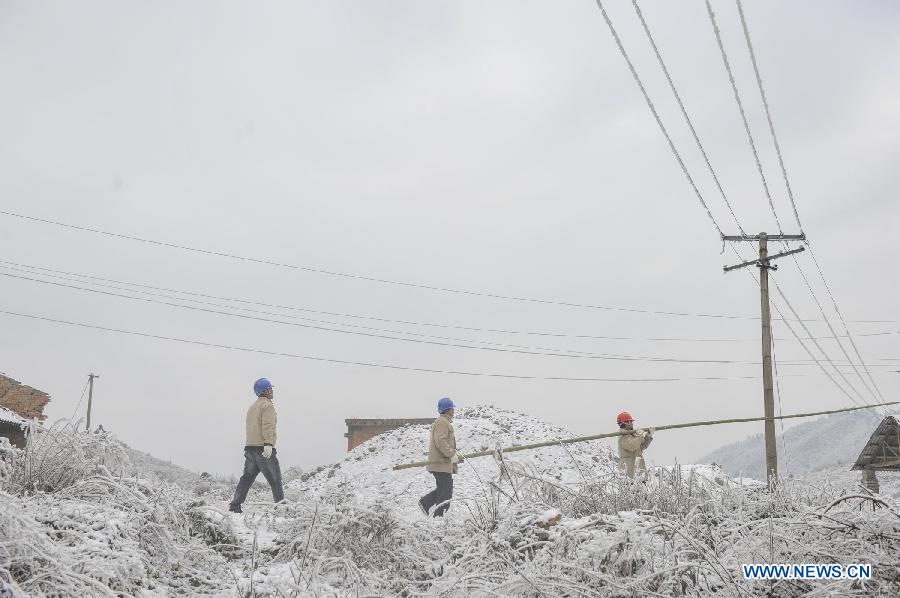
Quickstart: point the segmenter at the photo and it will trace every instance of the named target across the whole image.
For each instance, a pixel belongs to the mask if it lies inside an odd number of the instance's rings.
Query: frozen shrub
[[[100,471],[121,471],[128,465],[128,458],[121,446],[107,433],[98,434],[81,431],[72,423],[61,420],[48,429],[38,429],[29,434],[25,448],[14,462],[11,475],[7,478],[5,488],[15,494],[59,491]]]

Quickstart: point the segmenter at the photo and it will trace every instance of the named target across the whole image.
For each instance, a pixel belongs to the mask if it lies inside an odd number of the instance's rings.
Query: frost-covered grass
[[[305,596],[330,591],[343,595],[449,596],[515,596],[776,595],[896,595],[900,588],[900,517],[895,504],[837,487],[818,488],[793,482],[782,484],[772,494],[763,486],[726,485],[690,472],[656,470],[656,476],[646,484],[628,482],[618,475],[566,491],[521,464],[505,464],[497,477],[486,481],[483,496],[456,502],[444,521],[410,517],[391,503],[365,504],[351,501],[303,502],[289,506],[277,525],[280,533],[253,573],[254,591],[261,595]],[[741,578],[741,563],[786,562],[872,563],[875,579],[865,583],[842,581],[754,583]],[[240,586],[249,590],[249,575]]]
[[[158,479],[145,479],[128,464],[114,460],[116,441],[55,427],[56,439],[41,439],[44,458],[33,458],[32,484],[24,483],[27,453],[0,446],[0,590],[30,595],[123,595],[146,596],[185,595],[302,597],[359,596],[447,597],[482,596],[800,596],[894,596],[900,594],[900,505],[894,496],[870,496],[848,478],[786,480],[772,492],[762,485],[731,479],[709,466],[653,468],[645,484],[625,480],[606,448],[556,447],[535,453],[502,454],[463,464],[457,478],[459,491],[445,519],[430,519],[415,510],[415,498],[432,483],[424,470],[392,472],[388,466],[422,453],[418,429],[400,430],[357,448],[336,466],[298,477],[291,485],[288,504],[272,507],[265,491],[254,490],[242,516],[223,512],[232,487],[206,478],[189,490]],[[740,564],[761,562],[872,563],[873,581],[757,582],[742,579]],[[458,436],[476,444],[500,434],[520,434],[524,442],[564,432],[521,415],[482,408],[458,426]],[[55,476],[58,465],[53,455],[65,455],[79,476]]]
[[[233,538],[227,525],[217,525],[207,517],[203,506],[185,491],[169,484],[138,479],[129,474],[122,447],[109,436],[78,432],[73,425],[62,423],[33,437],[24,451],[3,447],[0,483],[0,596],[6,590],[14,595],[93,596],[137,595],[142,592],[181,593],[208,592],[227,589],[225,560],[216,550],[216,544]]]

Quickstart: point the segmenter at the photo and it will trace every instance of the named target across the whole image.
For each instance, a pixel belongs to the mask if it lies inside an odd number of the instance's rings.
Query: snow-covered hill
[[[412,425],[386,432],[356,447],[335,464],[322,467],[289,485],[302,496],[330,499],[349,498],[360,504],[384,503],[394,505],[410,514],[418,512],[416,500],[434,487],[434,478],[422,468],[393,471],[393,465],[426,460],[430,430],[428,425]],[[531,416],[487,405],[459,408],[453,421],[458,450],[464,453],[572,437],[572,432]],[[599,441],[549,447],[537,450],[509,453],[504,459],[527,467],[538,475],[561,485],[580,484],[594,479],[599,472],[608,472],[615,467],[614,456],[607,445]],[[460,499],[485,495],[487,481],[496,478],[500,472],[497,462],[490,456],[462,462],[454,482],[454,495]]]
[[[779,473],[784,476],[812,472],[825,468],[843,467],[849,469],[883,417],[883,413],[867,410],[835,414],[803,423],[787,429],[782,437],[780,427],[776,427],[779,458]],[[702,463],[717,463],[731,476],[748,476],[760,479],[765,479],[764,450],[762,433],[737,442],[726,445],[700,458]]]

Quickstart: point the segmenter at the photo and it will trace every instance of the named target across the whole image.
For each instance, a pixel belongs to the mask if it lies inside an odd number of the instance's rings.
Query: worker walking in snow
[[[640,458],[640,468],[643,473],[647,471],[642,452],[649,446],[653,439],[654,428],[634,430],[633,423],[633,417],[627,412],[622,412],[617,415],[617,423],[621,430],[628,430],[629,434],[621,434],[618,438],[618,453],[620,460],[620,466],[624,466],[627,476],[631,479],[635,478],[636,460]]]
[[[452,497],[453,489],[453,474],[457,473],[457,465],[461,460],[456,448],[456,442],[452,422],[455,406],[452,400],[448,398],[441,398],[438,403],[439,416],[432,425],[429,447],[427,471],[431,472],[435,479],[436,489],[419,499],[419,506],[427,517],[431,508],[437,505],[433,513],[433,517],[442,517],[449,507],[449,502]]]
[[[254,384],[254,389],[257,399],[248,410],[246,418],[246,443],[244,449],[245,462],[243,473],[239,481],[233,498],[229,506],[229,512],[242,513],[241,506],[245,499],[250,488],[260,471],[271,487],[274,501],[278,503],[284,499],[281,470],[275,447],[277,438],[277,416],[273,402],[274,392],[271,382],[265,378],[260,378]]]

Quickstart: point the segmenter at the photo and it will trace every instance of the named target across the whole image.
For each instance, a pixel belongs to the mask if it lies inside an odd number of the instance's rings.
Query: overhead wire
[[[858,395],[864,403],[866,399],[846,377],[842,371],[836,366],[830,356],[824,351],[816,340],[809,338],[824,356],[829,363],[851,390]],[[792,313],[796,314],[796,310],[784,294],[777,282],[774,286],[782,300]],[[810,337],[812,336],[802,322],[801,325]],[[848,393],[844,393],[855,402],[857,401]],[[784,323],[790,328],[789,324],[786,322]]]
[[[163,247],[246,262],[336,277],[453,294],[546,305],[618,312],[671,316],[743,320],[757,319],[751,316],[656,310],[590,304],[477,291],[395,280],[323,269],[211,250],[135,236],[28,215],[7,210],[0,210],[0,214],[25,220],[45,224]]]
[[[406,320],[323,310],[216,295],[107,278],[4,260],[0,260],[0,266],[4,267],[23,268],[27,271],[36,271],[44,275],[64,275],[88,280],[153,290],[216,300],[297,312],[309,313],[415,326],[462,330],[471,332],[508,334],[580,339],[611,340],[624,340],[674,342],[740,342],[756,340],[751,338],[704,338],[682,337],[642,337],[576,334],[556,332],[486,328],[452,324]]]
[[[763,81],[759,69],[746,18],[741,0],[736,0],[739,15],[745,40],[751,60],[757,84],[766,116],[769,129],[778,160],[786,190],[799,230],[803,233],[802,225],[776,132]],[[839,307],[815,255],[812,245],[807,239],[806,243],[821,280],[831,301],[835,311],[842,323],[846,335],[859,361],[863,366],[878,396],[883,397],[882,392],[866,366],[863,358],[849,330]]]
[[[834,378],[826,367],[822,364],[820,360],[806,344],[790,323],[779,306],[777,302],[770,299],[770,305],[774,309],[785,326],[811,358],[815,364],[835,387],[855,405],[861,404],[840,384]],[[747,261],[733,245],[728,245],[740,261]],[[755,282],[758,288],[761,284],[759,278],[748,269],[747,273]],[[776,285],[780,295],[787,305],[790,305],[785,296]],[[793,306],[790,307],[793,312]]]
[[[439,374],[527,380],[590,382],[659,383],[681,381],[704,381],[756,379],[760,376],[719,376],[685,377],[633,378],[584,377],[564,376],[547,376],[508,374],[489,372],[477,372],[418,367],[330,358],[320,356],[299,354],[202,341],[110,327],[0,309],[0,314],[76,327],[139,337],[221,349],[329,363],[395,370]]]
[[[293,325],[328,332],[335,332],[368,336],[380,339],[413,342],[456,348],[497,351],[535,356],[563,357],[617,361],[633,361],[662,363],[758,365],[758,361],[726,359],[694,359],[663,356],[632,355],[613,353],[597,353],[557,348],[539,347],[430,335],[417,335],[445,340],[458,341],[469,344],[448,343],[389,336],[385,334],[359,333],[321,326],[301,324],[274,319],[250,316],[206,308],[196,308],[200,312],[243,318],[277,324]],[[98,290],[49,280],[44,280],[0,271],[0,276],[58,287],[94,293],[103,295],[194,310],[192,306]],[[416,334],[403,331],[396,331],[339,323],[332,323],[339,326],[348,326],[388,333],[401,334]],[[288,314],[250,310],[254,313],[259,313],[282,317],[294,317]],[[803,366],[812,365],[800,360],[793,360],[785,365],[794,366]],[[202,304],[228,309],[232,307],[203,301]],[[895,367],[890,364],[873,364],[873,367]],[[163,295],[153,295],[170,299],[181,300],[180,298]],[[491,345],[488,347],[477,346],[480,344]],[[311,320],[315,322],[328,322],[320,320]],[[299,319],[309,321],[308,317]]]
[[[715,171],[690,117],[680,94],[677,89],[639,6],[637,0],[632,0],[635,11],[662,70],[670,87],[692,135],[720,194],[741,234],[746,235],[729,200],[726,195],[718,176]]]
[[[595,0],[620,52],[627,63],[629,70],[667,142],[672,152],[701,205],[721,238],[724,234],[697,186],[693,178],[690,174],[661,118],[624,46],[601,0]]]
[[[663,132],[691,185],[707,212],[711,217],[716,228],[720,235],[724,237],[718,224],[712,216],[707,205],[700,194],[678,153],[653,104],[648,95],[644,86],[639,77],[635,68],[627,54],[607,12],[602,4],[601,0],[597,0],[598,7],[611,32],[620,52],[628,65],[631,73],[649,106],[660,128]],[[707,0],[707,9],[726,67],[738,105],[752,149],[759,173],[762,179],[768,200],[780,232],[781,232],[781,227],[765,177],[755,144],[752,137],[736,84],[727,59],[724,48],[712,8]],[[816,364],[835,386],[853,402],[856,403],[854,397],[845,390],[831,375],[811,350],[806,345],[790,324],[775,302],[772,303],[784,323],[795,338],[807,352]],[[688,119],[688,123],[693,133],[696,132],[691,123],[686,110],[680,100],[680,95],[672,82],[657,46],[649,34],[649,30],[637,4],[633,1],[638,15],[650,40],[657,58],[660,62],[671,88],[677,99],[682,110],[682,114]],[[834,362],[820,347],[817,342],[816,344],[834,368]],[[844,380],[854,391],[858,393],[855,389],[844,376],[842,372],[838,372]],[[742,261],[743,259],[735,248],[731,247]],[[791,304],[791,309],[796,317],[799,319],[798,315]],[[759,285],[758,279],[751,272],[750,275],[755,279]],[[783,299],[787,302],[786,297],[781,293]],[[699,142],[699,138],[695,136],[695,141]],[[739,229],[743,229],[738,222]],[[731,209],[733,216],[737,219],[735,215]],[[707,166],[711,165],[710,161]],[[808,336],[813,337],[810,333]],[[823,316],[827,317],[823,312]]]
[[[782,228],[749,124],[744,107],[710,0],[706,0],[707,12],[716,40],[741,118],[767,200],[778,228],[779,234],[783,235]],[[872,390],[849,356],[848,352],[835,331],[825,311],[796,256],[792,254],[791,257],[814,301],[838,346],[852,366],[867,392],[877,400],[881,397]],[[762,97],[770,129],[774,139],[779,160],[786,182],[787,178],[780,147],[774,133],[774,126],[757,64],[744,14],[739,0],[737,0],[744,33],[757,81]],[[802,233],[802,227],[790,187],[788,182],[787,187],[799,228]],[[816,343],[820,351],[825,355],[824,350]],[[786,248],[787,243],[782,241]]]
[[[697,359],[660,356],[633,355],[610,353],[596,353],[539,347],[532,347],[466,339],[456,339],[470,344],[443,342],[389,336],[385,334],[377,334],[336,329],[320,326],[240,314],[141,297],[137,297],[57,282],[0,272],[0,276],[58,287],[115,297],[220,315],[242,318],[276,324],[302,327],[320,331],[353,334],[385,340],[393,340],[464,349],[470,349],[519,354],[532,356],[561,357],[629,362],[696,364],[758,365],[757,361],[747,360],[719,359]],[[786,364],[792,366],[804,366],[811,365],[799,360]],[[496,348],[492,346],[479,346],[478,343],[515,348]],[[874,367],[895,367],[890,364],[873,364]],[[435,337],[453,340],[455,337]],[[402,330],[396,333],[403,334]],[[271,314],[278,316],[282,314]]]
[[[804,232],[788,177],[781,150],[777,137],[762,79],[751,40],[750,35],[741,0],[736,0],[738,11],[742,25],[742,28],[759,90],[764,108],[770,133],[772,137],[778,160],[783,176],[783,178],[799,231],[804,234]]]
[[[617,361],[629,361],[679,363],[714,363],[751,365],[756,362],[718,359],[687,359],[681,358],[576,352],[568,353],[552,352],[547,348],[532,348],[520,346],[522,348],[505,348],[429,340],[418,338],[407,338],[391,336],[386,334],[353,330],[344,330],[313,324],[309,324],[230,312],[192,305],[187,305],[170,301],[145,297],[137,297],[120,293],[85,287],[49,280],[44,280],[0,271],[1,276],[108,296],[202,312],[276,324],[292,326],[321,331],[356,335],[380,339],[424,344],[447,347],[539,356],[560,357]],[[469,341],[465,339],[458,339],[473,343],[482,341]],[[280,314],[272,314],[282,317],[290,317]],[[489,343],[497,346],[502,343]]]
[[[779,417],[783,416],[782,403],[778,366],[778,361],[776,355],[775,348],[774,335],[770,335],[770,347],[774,378],[775,388],[775,393],[778,403],[778,413]],[[784,420],[780,419],[781,440],[779,444],[782,448],[782,453],[784,460],[785,471],[789,470],[789,453],[788,446],[785,439]]]
[[[181,244],[172,243],[53,220],[0,209],[0,214],[25,220],[50,225],[158,246],[241,261],[326,275],[401,286],[462,295],[566,307],[639,314],[733,320],[759,320],[757,316],[643,309],[639,308],[589,304],[467,290],[394,280],[327,270],[264,259],[193,247]],[[865,319],[853,321],[859,323],[900,323],[899,319]]]
[[[81,395],[72,414],[72,415],[69,419],[70,421],[74,421],[75,416],[82,403],[87,389],[90,382],[90,378],[85,384],[82,391],[81,390]]]
[[[869,394],[878,399],[878,395],[871,389],[847,351],[844,345],[840,340],[825,312],[805,273],[798,263],[795,255],[792,255],[797,266],[802,279],[813,298],[814,301],[823,317],[828,328],[841,351],[847,360]],[[777,288],[777,280],[775,284]]]
[[[731,86],[735,100],[738,106],[742,121],[763,186],[767,198],[778,228],[779,234],[783,234],[781,224],[779,220],[754,140],[750,129],[749,124],[732,69],[730,65],[721,35],[710,0],[705,0],[708,14]]]
[[[524,336],[535,336],[589,340],[616,340],[664,342],[743,342],[758,341],[758,338],[648,337],[577,334],[558,332],[485,328],[464,325],[406,320],[323,310],[223,296],[200,292],[113,279],[0,259],[0,268],[75,282],[154,296],[166,296],[147,292],[143,289],[246,305],[251,305],[294,312],[309,313],[405,325],[460,330],[482,333],[494,333]],[[244,308],[230,305],[226,306],[182,297],[176,297],[180,300],[243,310]],[[862,336],[900,335],[900,331],[884,331],[860,334]],[[316,320],[309,320],[345,326],[350,324]],[[428,335],[434,338],[452,339],[455,337],[447,337]],[[418,335],[420,334],[402,330],[403,334]],[[105,284],[98,284],[92,281],[99,281]],[[276,315],[291,317],[280,313]],[[260,312],[270,314],[274,312]]]
[[[397,281],[330,271],[269,261],[200,249],[119,234],[31,217],[0,210],[0,214],[4,214],[81,230],[191,251],[283,267],[291,268],[335,276],[339,276],[389,284],[393,284],[440,291],[497,298],[577,307],[669,315],[746,319],[751,319],[746,317],[676,312],[667,312],[591,305],[484,293]],[[647,102],[683,171],[717,230],[721,234],[721,230],[685,166],[636,72],[600,0],[597,3],[625,59]],[[59,322],[72,325],[82,325],[69,322]],[[111,330],[115,332],[123,332],[118,330]],[[49,321],[53,320],[37,317]],[[795,334],[799,341],[799,336]]]
[[[781,227],[768,186],[750,129],[733,74],[725,51],[720,32],[718,28],[712,8],[708,0],[706,0],[708,14],[713,27],[717,42],[726,68],[745,128],[757,166],[757,168],[762,179],[765,191],[780,231]],[[627,62],[633,76],[658,122],[661,129],[664,133],[674,152],[675,150],[674,145],[671,140],[656,111],[643,84],[626,52],[622,43],[614,27],[610,18],[600,0],[596,1],[621,53]],[[706,155],[704,151],[688,114],[666,67],[658,48],[653,39],[645,19],[644,19],[636,0],[633,0],[634,7],[657,58],[669,83],[671,89],[682,110],[682,114],[686,119],[694,137],[702,153]],[[803,342],[790,325],[785,322],[791,332],[813,359],[818,366],[823,370],[832,382],[853,401],[853,397],[842,388],[831,376],[824,368],[815,356]],[[676,150],[676,155],[695,191],[699,194],[693,180],[688,173]],[[713,221],[720,235],[724,238],[721,229],[713,218]],[[833,367],[834,364],[830,357],[825,355]],[[776,305],[775,306],[782,318],[785,318]],[[711,170],[711,162],[707,161],[707,165]],[[751,274],[759,286],[759,280]],[[733,217],[737,220],[733,210],[731,210]],[[740,254],[732,247],[736,254],[740,257]],[[701,198],[700,199],[704,206],[708,208]],[[718,179],[713,172],[714,176],[718,184]],[[743,229],[738,222],[739,230]],[[853,388],[845,378],[843,379]],[[795,317],[800,317],[794,312]],[[843,378],[843,373],[839,373]],[[731,209],[730,203],[728,206]]]

